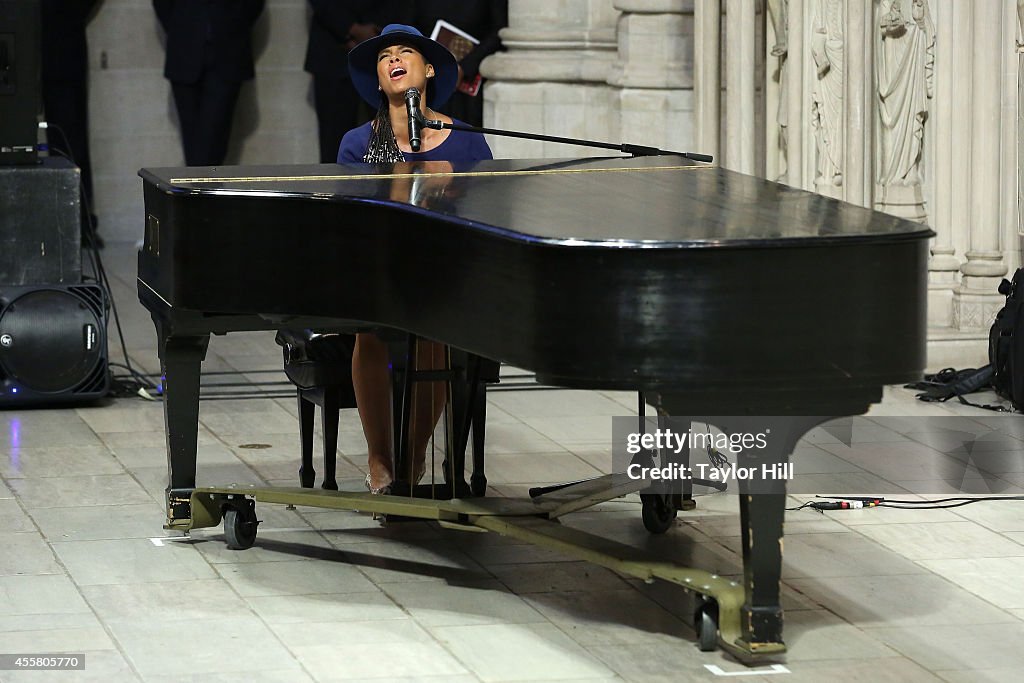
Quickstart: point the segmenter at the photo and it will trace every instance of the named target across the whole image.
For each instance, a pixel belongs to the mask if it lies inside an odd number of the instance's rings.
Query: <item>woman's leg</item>
[[[446,403],[446,381],[413,383],[413,404],[412,427],[410,437],[411,448],[413,457],[408,459],[412,467],[412,472],[403,472],[414,484],[418,474],[424,471],[426,449]],[[447,347],[442,344],[424,339],[420,339],[417,345],[416,370],[440,370],[446,368]]]
[[[352,364],[352,377],[358,410],[368,448],[368,462],[371,488],[376,489],[386,487],[394,480],[392,436],[391,379],[389,368],[389,354],[387,345],[374,333],[361,333],[356,335]]]

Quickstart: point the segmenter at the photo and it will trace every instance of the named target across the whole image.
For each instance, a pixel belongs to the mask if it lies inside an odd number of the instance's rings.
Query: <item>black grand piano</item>
[[[883,385],[916,380],[925,366],[925,307],[929,228],[790,187],[671,156],[559,161],[497,160],[462,166],[439,162],[369,166],[344,165],[144,169],[145,241],[139,256],[138,293],[156,325],[163,369],[169,469],[167,528],[190,529],[208,512],[197,510],[196,449],[200,368],[211,333],[282,328],[383,327],[403,330],[530,371],[544,384],[589,389],[642,391],[665,415],[843,416],[860,414],[881,398]],[[745,579],[725,645],[749,653],[780,651],[783,640],[779,587],[785,489],[740,498]],[[807,418],[788,436],[787,449],[821,418]],[[476,517],[447,507],[455,522]],[[713,577],[705,577],[704,592],[714,592]]]

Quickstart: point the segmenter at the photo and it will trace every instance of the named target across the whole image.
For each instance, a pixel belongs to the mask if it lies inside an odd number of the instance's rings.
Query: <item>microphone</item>
[[[418,152],[421,146],[421,142],[422,120],[420,110],[420,92],[415,88],[409,88],[405,93],[405,98],[408,115],[408,126],[410,145],[413,152]]]

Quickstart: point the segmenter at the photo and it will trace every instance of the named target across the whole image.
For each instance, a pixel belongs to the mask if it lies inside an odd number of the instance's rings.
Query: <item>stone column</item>
[[[1018,99],[1017,146],[1017,227],[1018,233],[1024,235],[1024,223],[1021,218],[1024,214],[1024,164],[1020,163],[1024,160],[1024,116],[1020,116],[1024,109],[1024,0],[1017,0],[1016,6],[1017,14],[1017,33],[1016,48],[1018,55]]]
[[[1001,79],[1004,56],[1000,38],[1002,34],[1002,0],[973,0],[971,4],[972,18],[972,87],[971,111],[975,131],[981,134],[973,136],[970,155],[969,181],[971,185],[970,216],[970,247],[960,271],[963,275],[960,287],[954,292],[953,324],[961,330],[987,329],[1004,300],[995,290],[1000,279],[1008,271],[1001,250],[1000,170],[1001,118]]]
[[[805,47],[805,19],[804,4],[802,0],[790,0],[787,6],[788,30],[787,34],[788,52],[784,86],[787,113],[787,175],[786,182],[791,186],[803,189],[811,189],[806,181],[805,167],[804,138],[807,129],[806,102],[804,89],[805,69],[807,62]]]
[[[846,201],[865,207],[872,207],[872,164],[873,160],[872,147],[874,114],[872,82],[868,75],[873,74],[873,13],[871,3],[857,1],[847,1],[845,9],[846,34],[845,85],[845,120],[846,138],[844,172],[844,197]]]
[[[621,12],[618,22],[618,60],[612,65],[607,82],[619,90],[619,129],[624,142],[647,145],[680,151],[705,151],[695,146],[693,86],[693,0],[615,0],[614,7]]]
[[[937,234],[933,243],[929,265],[928,322],[932,327],[950,327],[952,323],[952,294],[957,282],[960,264],[953,241],[954,234],[953,209],[958,185],[965,184],[964,169],[961,160],[965,149],[954,141],[954,121],[958,116],[963,117],[961,106],[970,100],[970,80],[958,81],[955,62],[964,58],[954,46],[962,43],[963,26],[956,21],[955,10],[956,0],[937,0],[933,8],[937,33],[935,102],[933,121],[936,140],[949,142],[937,145],[929,157],[929,168],[934,180],[934,203],[930,211],[930,224]]]
[[[766,42],[764,88],[765,98],[765,178],[784,182],[786,173],[786,146],[788,133],[786,119],[784,82],[788,47],[787,40],[787,24],[788,0],[767,0]]]
[[[749,174],[755,174],[757,135],[755,124],[756,93],[755,88],[755,61],[756,51],[755,32],[756,10],[754,0],[726,0],[726,39],[728,48],[725,52],[726,70],[726,113],[728,138],[726,142],[724,165],[733,170]]]
[[[485,90],[484,117],[486,126],[555,135],[618,142],[618,93],[606,83],[616,55],[615,23],[618,15],[611,0],[516,0],[509,4],[509,26],[500,33],[507,51],[490,56],[481,64],[481,74],[490,80]],[[496,157],[503,158],[575,157],[608,154],[594,149],[506,138],[490,137],[489,142]]]
[[[721,117],[721,0],[695,0],[694,15],[695,30],[694,39],[694,65],[696,125],[696,142],[698,151],[715,156],[717,162],[721,161],[720,133],[722,124]]]

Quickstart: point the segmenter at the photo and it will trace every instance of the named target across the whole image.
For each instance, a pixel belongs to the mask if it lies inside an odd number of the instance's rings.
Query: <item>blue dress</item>
[[[488,160],[494,158],[482,134],[455,130],[451,130],[447,138],[437,147],[427,151],[417,153],[403,152],[405,159],[410,162],[421,161],[471,161]],[[372,130],[372,121],[347,132],[342,139],[337,156],[337,163],[361,163],[367,150]],[[457,124],[466,125],[457,120],[452,120]]]

